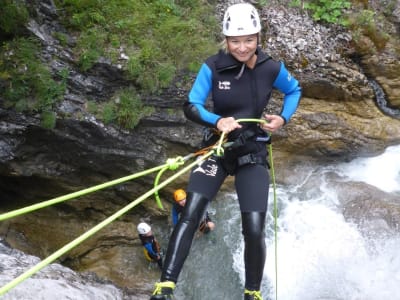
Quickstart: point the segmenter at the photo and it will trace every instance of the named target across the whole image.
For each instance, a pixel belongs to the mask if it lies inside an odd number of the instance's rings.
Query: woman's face
[[[238,36],[230,36],[226,37],[228,51],[239,61],[245,63],[249,61],[254,55],[257,48],[258,42],[258,34],[252,34],[254,35]]]

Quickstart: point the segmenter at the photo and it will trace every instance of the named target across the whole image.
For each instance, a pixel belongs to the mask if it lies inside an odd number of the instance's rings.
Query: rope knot
[[[183,157],[179,156],[175,158],[169,158],[166,163],[167,163],[170,170],[176,170],[179,166],[184,164],[184,160]]]

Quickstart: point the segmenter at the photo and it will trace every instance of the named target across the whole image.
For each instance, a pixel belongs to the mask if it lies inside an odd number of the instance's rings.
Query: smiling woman
[[[221,186],[229,175],[235,176],[235,186],[238,197],[244,243],[245,282],[243,294],[245,300],[261,300],[261,284],[266,256],[265,234],[264,230],[268,201],[269,173],[267,163],[266,131],[275,132],[287,122],[296,110],[301,96],[301,90],[297,80],[289,74],[283,63],[274,60],[263,52],[258,46],[258,37],[261,29],[260,20],[256,8],[246,2],[229,6],[225,13],[222,30],[226,40],[226,48],[207,58],[201,67],[184,106],[185,115],[190,120],[202,125],[213,128],[227,135],[227,144],[231,145],[225,148],[223,157],[212,156],[202,163],[201,167],[193,170],[189,178],[185,208],[179,221],[175,227],[170,239],[160,282],[156,284],[151,300],[172,300],[172,294],[184,263],[189,253],[194,234],[208,205],[216,196]],[[271,94],[275,88],[285,95],[280,115],[263,115],[264,110],[268,104]],[[240,119],[259,119],[266,118],[265,124],[240,124]],[[211,111],[206,103],[211,93],[213,104]]]
[[[258,45],[258,34],[253,34],[255,35],[241,36],[235,37],[229,36],[226,38],[227,42],[227,49],[232,55],[234,57],[239,61],[245,63],[248,67],[252,69],[255,65],[256,59],[255,53]]]

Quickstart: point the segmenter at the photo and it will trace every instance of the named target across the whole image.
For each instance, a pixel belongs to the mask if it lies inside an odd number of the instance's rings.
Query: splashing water
[[[380,241],[374,241],[366,240],[359,232],[354,224],[346,223],[341,214],[324,205],[306,202],[296,201],[290,203],[280,216],[278,238],[278,299],[285,300],[321,299],[328,300],[390,300],[399,299],[400,258],[397,254],[400,243],[400,236]],[[269,245],[268,250],[269,254],[266,265],[266,279],[273,284],[275,279],[274,260],[275,259],[273,245]],[[271,300],[275,298],[274,292],[269,291],[268,296]]]
[[[339,172],[348,177],[349,181],[360,181],[365,182],[387,192],[400,192],[400,146],[393,146],[387,148],[382,155],[369,158],[358,158],[349,163],[339,165]]]
[[[295,186],[279,186],[277,190],[279,211],[277,229],[277,257],[275,257],[274,222],[272,215],[273,211],[273,194],[271,190],[266,240],[267,246],[267,258],[262,286],[262,293],[265,300],[400,300],[400,235],[388,235],[373,239],[363,236],[356,224],[346,222],[341,211],[340,204],[325,172],[333,172],[346,177],[348,181],[364,181],[387,192],[397,194],[400,190],[400,146],[390,147],[380,156],[369,158],[361,158],[339,166],[318,166],[318,170],[310,170],[319,176],[306,176],[303,182]],[[191,251],[180,276],[176,291],[176,299],[205,300],[203,299],[243,300],[244,273],[243,254],[243,241],[241,233],[240,213],[235,193],[221,193],[216,201],[211,204],[212,217],[216,224],[216,230],[205,236],[196,236]],[[112,285],[94,280],[87,279],[60,265],[54,263],[28,279],[1,298],[6,300],[27,299],[50,299],[111,300],[126,299],[118,288]],[[0,242],[0,285],[5,284],[32,266],[38,263],[39,259],[8,248]],[[277,274],[275,268],[275,260],[277,264]]]
[[[277,259],[275,256],[275,248],[272,215],[269,221],[269,231],[267,235],[267,258],[262,289],[264,299],[297,300],[400,300],[400,257],[397,252],[400,247],[400,234],[373,239],[363,236],[355,224],[346,222],[336,199],[336,191],[331,188],[322,174],[319,182],[315,182],[315,190],[311,191],[302,186],[277,188],[280,208],[278,222]],[[363,181],[388,192],[398,192],[400,188],[400,146],[388,148],[382,155],[371,158],[360,158],[334,169],[338,174],[347,176],[347,181]],[[243,241],[236,241],[236,247],[232,254],[234,263],[233,268],[239,275],[241,286],[244,284]],[[277,274],[275,268],[275,259],[277,260]],[[323,167],[318,171],[324,173]],[[326,166],[331,171],[332,167]],[[269,210],[271,215],[272,205]]]

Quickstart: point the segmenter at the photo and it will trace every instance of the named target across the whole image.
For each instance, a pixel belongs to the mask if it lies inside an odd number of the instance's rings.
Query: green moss
[[[22,26],[27,22],[29,14],[24,4],[19,1],[7,0],[0,0],[0,32],[2,31],[7,34],[12,35],[17,34],[20,29],[24,27]]]
[[[63,70],[59,75],[59,80],[53,79],[51,72],[38,58],[39,44],[35,39],[18,38],[3,44],[0,52],[0,75],[1,73],[5,84],[0,85],[0,91],[5,100],[4,106],[8,108],[14,108],[19,111],[30,112],[40,112],[53,110],[58,101],[61,100],[65,92],[66,86],[67,71]]]
[[[73,49],[80,68],[83,72],[89,71],[101,56],[107,58],[115,63],[122,64],[126,72],[126,79],[131,80],[135,90],[131,89],[119,92],[106,102],[100,103],[88,103],[88,110],[93,112],[106,123],[116,123],[125,128],[132,128],[145,116],[151,113],[152,109],[144,105],[140,100],[147,94],[156,94],[171,84],[179,73],[185,70],[196,72],[206,56],[217,51],[220,27],[214,15],[215,1],[190,0],[55,0],[60,20],[69,33],[56,32],[52,35],[59,41],[61,46],[67,46],[67,35],[76,36],[76,45]],[[29,113],[41,113],[43,126],[51,128],[55,125],[57,103],[63,98],[66,89],[67,71],[53,75],[40,58],[41,44],[34,38],[17,37],[18,28],[23,28],[29,17],[27,6],[15,0],[3,0],[0,6],[0,29],[7,34],[10,40],[2,45],[0,51],[0,91],[5,101],[1,104],[5,107]],[[189,75],[176,84],[187,85],[183,80],[192,80]],[[120,60],[122,52],[129,59]]]
[[[126,66],[128,77],[141,89],[140,93],[156,93],[170,84],[178,71],[184,69],[197,70],[205,56],[215,51],[217,46],[216,41],[220,29],[214,16],[214,5],[200,0],[183,1],[163,0],[157,0],[147,1],[143,0],[131,1],[126,0],[110,1],[95,0],[89,1],[67,0],[65,1],[57,1],[57,5],[65,12],[63,19],[64,25],[76,32],[79,36],[75,51],[79,57],[79,64],[83,71],[89,70],[100,56],[104,56],[116,63],[118,58],[116,47],[121,47],[129,59]]]
[[[306,1],[300,0],[292,0],[290,5],[297,7],[302,7],[307,10],[315,21],[345,25],[346,24],[346,20],[344,12],[347,8],[348,10],[351,6],[351,1],[345,0],[310,0]]]

